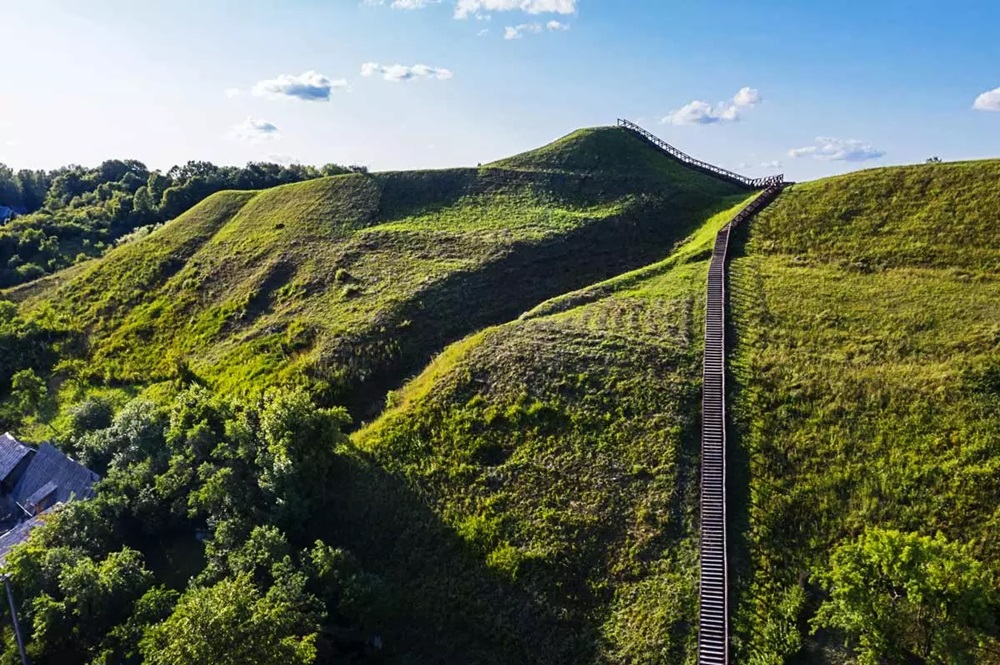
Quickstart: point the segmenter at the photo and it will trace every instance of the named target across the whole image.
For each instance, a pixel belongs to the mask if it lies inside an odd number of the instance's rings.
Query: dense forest
[[[0,256],[0,287],[8,287],[35,279],[85,259],[101,255],[106,249],[126,239],[143,235],[160,223],[173,219],[210,195],[223,190],[257,190],[327,176],[339,175],[364,168],[328,164],[320,168],[295,164],[285,166],[266,162],[251,162],[244,167],[218,166],[209,162],[193,161],[171,168],[165,173],[149,169],[140,161],[111,159],[92,169],[74,165],[51,170],[14,170],[0,163],[0,214]]]

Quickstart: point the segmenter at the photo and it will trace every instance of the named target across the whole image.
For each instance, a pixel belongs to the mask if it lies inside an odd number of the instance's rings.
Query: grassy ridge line
[[[742,523],[745,539],[734,579],[739,599],[734,624],[740,660],[768,662],[795,654],[810,659],[838,662],[846,658],[840,638],[824,634],[811,639],[802,628],[819,603],[809,577],[827,566],[830,549],[876,526],[932,535],[939,531],[954,541],[967,543],[1000,581],[1000,515],[995,498],[1000,494],[1000,382],[1000,279],[1000,238],[996,232],[1000,160],[982,162],[879,169],[793,186],[748,227],[744,254],[734,251],[731,297],[738,336],[732,364],[737,385],[733,410],[745,455],[733,480],[742,487],[734,518]],[[978,662],[997,662],[984,653]]]
[[[725,210],[714,215],[692,235],[680,243],[668,257],[655,263],[573,292],[560,295],[543,303],[521,315],[520,320],[527,320],[550,315],[599,300],[620,291],[634,288],[647,280],[667,273],[682,264],[706,259],[710,255],[716,234],[741,210],[758,195],[756,193],[748,197],[740,196],[728,197],[722,205],[727,206]]]

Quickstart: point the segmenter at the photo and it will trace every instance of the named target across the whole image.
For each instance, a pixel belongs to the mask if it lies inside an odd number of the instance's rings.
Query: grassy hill
[[[123,246],[71,276],[12,291],[9,297],[23,299],[22,312],[44,312],[88,332],[87,382],[114,385],[144,385],[171,377],[182,365],[222,392],[255,391],[273,383],[308,382],[330,403],[348,403],[357,418],[375,415],[386,391],[417,371],[445,345],[479,329],[513,319],[544,300],[663,258],[670,247],[727,202],[737,189],[686,169],[620,129],[583,130],[541,149],[478,169],[338,176],[256,192],[220,192],[145,239]]]
[[[710,219],[663,264],[622,276],[572,296],[581,305],[544,307],[526,319],[482,331],[451,347],[390,400],[389,410],[354,437],[359,467],[377,468],[383,480],[372,483],[373,471],[360,474],[344,513],[365,519],[337,523],[337,532],[356,534],[353,550],[370,553],[366,562],[395,585],[411,612],[387,634],[393,643],[419,644],[449,662],[693,662],[696,638],[698,462],[703,290],[713,235],[748,199],[740,196],[736,206]]]
[[[876,525],[929,535],[939,532],[956,541],[969,544],[976,558],[991,565],[995,580],[1000,583],[1000,381],[1000,239],[998,227],[1000,160],[873,170],[797,185],[787,191],[749,227],[743,254],[732,263],[736,338],[734,407],[742,433],[742,453],[735,461],[742,484],[734,504],[745,539],[740,580],[740,662],[770,662],[805,641],[808,662],[820,662],[819,649],[831,658],[841,640],[821,634],[819,643],[804,639],[804,618],[814,613],[816,597],[808,576],[825,567],[832,547]],[[981,651],[976,662],[997,662],[997,657]],[[805,600],[794,600],[801,584],[811,593]]]
[[[153,395],[174,379],[205,384],[221,395],[254,396],[272,385],[304,385],[325,405],[348,404],[357,429],[339,445],[329,502],[303,526],[296,547],[321,539],[346,548],[386,604],[345,597],[379,634],[385,662],[695,663],[696,635],[699,411],[704,285],[714,235],[753,194],[686,169],[623,130],[605,128],[579,131],[543,148],[476,169],[345,175],[255,192],[220,192],[145,238],[122,246],[102,258],[6,293],[26,316],[67,335],[65,362],[44,376],[64,411],[88,392]],[[999,161],[879,169],[793,186],[736,237],[731,270],[733,431],[730,473],[736,662],[852,662],[838,634],[809,635],[809,621],[823,597],[814,576],[829,565],[830,551],[877,525],[961,542],[1000,582],[1000,304]],[[232,452],[192,425],[197,450]],[[144,489],[173,486],[166,474]]]

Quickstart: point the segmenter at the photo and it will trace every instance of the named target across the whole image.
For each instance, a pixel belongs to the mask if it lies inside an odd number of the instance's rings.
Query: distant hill
[[[739,189],[688,170],[619,129],[582,130],[544,148],[479,169],[336,176],[254,193],[226,192],[216,194],[150,236],[117,249],[67,279],[51,278],[48,286],[29,285],[9,293],[29,312],[48,308],[87,332],[89,377],[114,384],[145,384],[169,378],[179,361],[222,391],[251,392],[269,384],[293,381],[316,382],[328,402],[350,404],[356,417],[375,415],[385,394],[447,344],[486,326],[507,321],[548,298],[656,260]]]

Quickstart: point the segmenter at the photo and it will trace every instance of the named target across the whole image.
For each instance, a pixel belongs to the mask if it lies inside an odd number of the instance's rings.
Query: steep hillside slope
[[[809,577],[829,564],[830,549],[877,525],[929,535],[939,532],[963,544],[1000,579],[1000,236],[1000,160],[874,170],[793,186],[749,227],[744,254],[732,264],[738,345],[734,364],[737,381],[734,407],[742,433],[733,475],[743,482],[733,507],[747,541],[740,567],[740,662],[778,662],[779,655],[795,653],[804,640],[809,663],[821,658],[815,651],[844,641],[821,634],[820,644],[805,640],[806,618],[814,614],[816,597]],[[997,662],[996,652],[979,651],[975,662]]]
[[[669,260],[568,297],[585,305],[547,305],[529,318],[482,332],[451,347],[422,374],[391,398],[391,409],[355,437],[359,467],[379,468],[385,479],[378,483],[361,473],[336,531],[355,534],[354,550],[368,553],[366,564],[394,583],[410,612],[386,633],[388,643],[407,645],[450,662],[606,662],[631,663],[694,662],[697,575],[697,470],[702,320],[707,263],[703,258],[715,233],[744,203],[713,217]]]
[[[483,327],[507,321],[546,299],[663,258],[674,244],[739,190],[688,170],[620,129],[582,130],[547,147],[479,169],[338,176],[254,193],[225,192],[214,196],[149,237],[120,248],[69,279],[24,292],[23,311],[51,313],[88,332],[87,380],[116,384],[143,384],[168,378],[184,367],[225,392],[246,392],[279,382],[311,381],[330,403],[349,403],[356,416],[372,416],[386,391],[414,372],[446,344]]]

